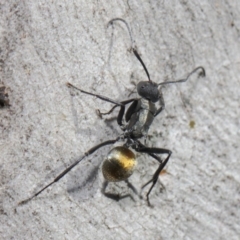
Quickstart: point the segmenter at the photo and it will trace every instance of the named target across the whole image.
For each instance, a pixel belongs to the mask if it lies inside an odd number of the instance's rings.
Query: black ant
[[[102,173],[107,182],[111,182],[126,181],[133,173],[136,162],[136,158],[134,153],[131,149],[135,150],[137,152],[147,154],[159,162],[159,165],[153,176],[142,188],[151,183],[151,186],[147,193],[147,201],[150,206],[149,196],[158,179],[159,175],[167,163],[172,153],[169,149],[149,147],[140,142],[140,139],[147,136],[148,131],[155,117],[161,113],[165,107],[164,101],[160,86],[168,84],[172,84],[186,82],[192,74],[201,69],[199,76],[205,76],[205,70],[201,66],[194,69],[186,78],[175,81],[156,83],[152,81],[146,67],[133,44],[130,28],[126,21],[120,18],[116,18],[111,20],[108,24],[109,25],[116,21],[121,21],[126,25],[131,39],[132,45],[131,49],[143,67],[148,78],[148,81],[142,81],[137,84],[137,91],[140,97],[128,99],[124,101],[119,102],[98,94],[88,92],[74,86],[70,82],[66,85],[75,89],[81,92],[98,98],[104,101],[112,103],[114,105],[110,111],[106,113],[99,113],[102,115],[111,113],[116,107],[120,108],[117,118],[117,122],[123,132],[120,136],[115,139],[103,142],[93,147],[84,153],[82,157],[81,157],[61,173],[51,182],[31,197],[19,203],[20,204],[24,204],[37,196],[51,185],[57,182],[84,159],[102,147],[107,145],[111,145],[119,141],[123,141],[124,145],[115,147],[107,154],[102,166]],[[167,154],[166,158],[163,161],[158,155]],[[125,113],[125,106],[129,104],[130,105]],[[160,108],[156,107],[156,102],[159,102]]]

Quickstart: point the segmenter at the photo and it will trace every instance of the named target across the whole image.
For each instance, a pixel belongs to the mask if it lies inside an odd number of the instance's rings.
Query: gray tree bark
[[[240,59],[240,5],[239,1],[120,1],[10,1],[0,1],[0,83],[6,87],[11,106],[0,110],[0,181],[1,185],[0,226],[0,239],[179,239],[239,239],[240,200],[239,191],[240,123],[239,119]],[[98,93],[119,101],[135,96],[136,83],[148,79],[142,67],[130,50],[130,40],[126,27],[121,23],[115,23],[113,27],[107,27],[107,23],[115,17],[121,17],[129,23],[138,51],[146,65],[153,81],[158,82],[180,79],[198,66],[205,66],[207,77],[199,78],[195,75],[186,83],[168,86],[163,89],[167,109],[156,118],[149,132],[148,146],[163,147],[173,150],[173,155],[150,196],[153,207],[148,207],[145,199],[147,188],[142,192],[142,199],[127,188],[126,184],[112,184],[108,190],[122,194],[129,193],[132,197],[117,202],[107,198],[101,192],[103,178],[98,168],[112,146],[105,147],[87,158],[70,173],[36,198],[24,205],[18,206],[18,202],[32,195],[91,147],[103,141],[116,138],[121,132],[116,122],[117,111],[101,120],[95,110],[107,111],[113,105],[67,88],[66,81],[88,91]],[[146,155],[138,155],[138,165],[133,175],[129,180],[139,192],[142,185],[150,179],[158,164]],[[160,181],[165,187],[165,191],[161,186]]]

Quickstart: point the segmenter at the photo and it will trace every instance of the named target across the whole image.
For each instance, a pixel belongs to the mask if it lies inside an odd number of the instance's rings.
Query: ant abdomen
[[[136,165],[136,158],[134,153],[129,149],[123,146],[119,146],[114,148],[108,153],[107,157],[104,161],[102,167],[102,172],[105,179],[110,182],[116,182],[125,180],[129,178],[132,174]]]

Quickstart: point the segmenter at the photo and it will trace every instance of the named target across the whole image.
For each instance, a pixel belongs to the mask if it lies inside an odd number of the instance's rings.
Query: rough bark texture
[[[0,83],[8,90],[10,107],[0,110],[0,195],[0,239],[185,239],[239,239],[240,199],[239,151],[240,136],[239,125],[240,53],[240,1],[234,1],[113,1],[2,1],[0,5]],[[168,86],[163,89],[167,109],[156,118],[149,132],[148,145],[172,149],[173,153],[164,173],[159,177],[166,189],[162,190],[159,180],[150,197],[153,208],[148,207],[145,201],[146,188],[142,193],[142,200],[123,184],[114,184],[107,190],[124,194],[129,192],[132,197],[116,202],[101,194],[102,177],[99,165],[111,147],[104,147],[81,163],[67,176],[27,204],[17,207],[18,202],[26,198],[53,179],[57,174],[91,147],[105,140],[113,139],[121,133],[115,119],[117,111],[101,120],[95,110],[107,111],[111,104],[66,88],[67,81],[88,91],[99,93],[119,101],[128,98],[138,81],[147,79],[142,67],[130,51],[130,41],[126,27],[120,22],[107,29],[108,20],[120,16],[129,23],[137,47],[154,81],[159,82],[181,78],[198,66],[205,66],[207,78],[198,78],[196,74],[186,83]],[[146,155],[138,155],[138,166],[130,181],[138,191],[151,177],[158,165]],[[136,96],[134,91],[130,97]]]

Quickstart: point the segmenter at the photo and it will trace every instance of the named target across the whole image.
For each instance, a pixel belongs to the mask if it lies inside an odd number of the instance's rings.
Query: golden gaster
[[[108,153],[107,158],[103,163],[102,167],[102,171],[104,178],[108,181],[112,182],[116,182],[128,179],[132,174],[136,165],[136,161],[135,154],[129,149],[123,146],[119,146],[114,148]]]

